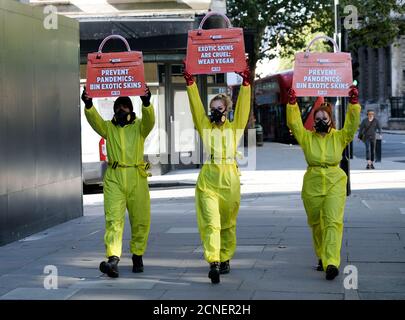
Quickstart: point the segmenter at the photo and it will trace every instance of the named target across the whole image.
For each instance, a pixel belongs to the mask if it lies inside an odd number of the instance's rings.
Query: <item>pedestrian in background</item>
[[[118,265],[122,251],[122,239],[123,235],[126,209],[128,209],[129,218],[131,226],[131,233],[130,250],[132,254],[133,272],[143,272],[144,268],[142,257],[146,249],[150,226],[150,197],[147,179],[149,166],[144,160],[144,141],[154,126],[155,120],[154,109],[150,102],[151,94],[148,87],[145,88],[145,96],[141,96],[142,104],[142,119],[137,117],[133,111],[132,100],[128,97],[118,97],[114,103],[114,115],[111,121],[103,120],[93,105],[92,99],[88,97],[85,87],[81,98],[85,104],[85,115],[92,128],[107,141],[108,167],[103,180],[105,223],[105,233],[104,240],[107,260],[100,263],[99,270],[114,278],[119,276]]]
[[[375,116],[374,110],[367,110],[367,118],[363,119],[360,126],[358,135],[358,139],[363,141],[366,147],[366,156],[367,164],[366,169],[375,169],[374,165],[376,145],[376,138],[377,130],[381,140],[381,136],[382,138],[381,132],[381,128],[380,123]]]
[[[349,92],[350,99],[343,129],[336,131],[332,116],[332,106],[328,103],[323,103],[314,114],[314,131],[307,130],[303,125],[300,111],[296,98],[295,92],[292,88],[288,91],[289,99],[287,106],[287,123],[304,152],[308,167],[304,177],[302,190],[301,194],[308,219],[308,223],[312,230],[313,242],[318,261],[317,271],[326,271],[326,280],[332,280],[339,274],[340,254],[343,232],[343,223],[346,195],[347,175],[340,167],[343,150],[353,139],[359,125],[361,108],[358,102],[358,90],[353,85]]]
[[[220,274],[230,273],[230,260],[233,256],[236,248],[236,222],[240,204],[240,174],[235,157],[239,142],[243,135],[248,119],[250,111],[250,97],[251,93],[250,82],[250,73],[247,68],[241,75],[244,79],[240,90],[232,123],[228,119],[228,114],[232,106],[232,101],[228,96],[221,94],[214,97],[209,104],[211,113],[208,117],[201,101],[197,86],[191,74],[186,69],[184,72],[191,111],[194,124],[202,140],[209,157],[202,167],[198,179],[195,192],[197,220],[205,258],[210,265],[209,277],[212,283],[220,283]]]

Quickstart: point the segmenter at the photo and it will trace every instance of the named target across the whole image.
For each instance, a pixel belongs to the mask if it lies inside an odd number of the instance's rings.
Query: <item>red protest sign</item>
[[[353,82],[352,75],[352,70],[351,57],[350,53],[341,52],[329,53],[310,53],[309,49],[313,42],[321,38],[326,38],[334,43],[335,49],[339,50],[336,43],[330,37],[321,36],[312,40],[305,52],[296,53],[295,57],[293,83],[293,88],[296,92],[296,96],[331,96],[336,97],[348,95],[348,91]]]
[[[87,79],[86,88],[87,92],[90,97],[132,96],[139,96],[145,94],[145,90],[144,69],[142,52],[136,51],[131,51],[128,42],[122,37],[118,35],[112,35],[105,38],[100,45],[98,52],[88,54],[87,69]],[[102,49],[105,43],[112,38],[117,38],[123,40],[126,45],[128,51],[124,52],[120,52],[102,53]]]
[[[211,12],[204,17],[200,24],[199,29],[188,31],[188,39],[186,61],[186,67],[188,72],[192,74],[207,74],[233,72],[241,72],[246,68],[246,64],[244,40],[242,28],[232,28],[229,19],[224,15],[219,13]],[[228,24],[228,28],[203,30],[202,28],[207,18],[213,15],[222,15]]]

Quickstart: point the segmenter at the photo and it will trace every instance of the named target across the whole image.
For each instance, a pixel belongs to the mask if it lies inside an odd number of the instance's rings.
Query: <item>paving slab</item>
[[[69,297],[69,300],[158,300],[164,294],[165,290],[141,290],[121,289],[117,290],[105,289],[101,289],[79,289],[76,293]]]
[[[60,289],[53,289],[49,290],[42,288],[27,288],[21,287],[15,289],[0,297],[0,300],[33,300],[31,299],[40,300],[66,300],[68,299],[77,292],[77,290],[68,288]]]
[[[209,288],[204,289],[192,290],[182,291],[184,290],[166,290],[160,299],[165,300],[227,300],[248,300],[252,299],[254,292],[253,290],[238,290],[234,291],[220,290],[216,290],[216,285],[211,284]]]
[[[220,285],[212,285],[208,277],[208,264],[204,259],[195,214],[194,199],[181,198],[181,189],[177,190],[180,198],[159,199],[156,192],[152,201],[152,223],[147,250],[144,256],[145,273],[139,274],[131,273],[132,263],[129,248],[130,230],[127,216],[124,233],[123,250],[120,263],[120,279],[110,279],[98,271],[99,262],[104,259],[104,215],[102,205],[85,204],[85,216],[33,235],[23,241],[0,247],[0,256],[9,256],[7,264],[0,264],[0,296],[14,291],[14,295],[22,294],[19,290],[25,289],[25,297],[34,299],[43,291],[44,265],[55,265],[61,278],[59,290],[77,290],[70,296],[71,291],[65,291],[54,297],[64,299],[108,299],[109,292],[114,293],[114,299],[191,299],[195,300],[218,299],[383,299],[391,298],[404,299],[405,289],[405,264],[403,251],[405,246],[405,216],[400,213],[400,208],[405,208],[404,188],[401,192],[384,189],[359,191],[354,187],[352,196],[347,199],[344,236],[341,253],[341,274],[333,281],[326,281],[324,272],[317,272],[313,268],[317,262],[312,245],[312,236],[299,192],[276,193],[272,192],[243,195],[237,226],[237,250],[231,262],[231,274],[221,276]],[[347,264],[358,267],[359,289],[350,293],[342,287],[346,275],[342,272]],[[255,179],[269,177],[269,171],[250,175]]]
[[[323,293],[303,292],[281,292],[262,290],[256,290],[252,299],[257,300],[343,300],[343,294],[327,294]]]

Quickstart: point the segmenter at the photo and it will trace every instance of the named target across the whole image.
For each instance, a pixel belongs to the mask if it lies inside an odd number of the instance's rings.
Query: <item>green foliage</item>
[[[386,0],[382,1],[378,0],[341,0],[341,13],[344,17],[348,15],[343,12],[345,5],[352,5],[357,8],[359,21],[359,29],[348,29],[349,39],[349,49],[353,50],[361,46],[366,46],[374,48],[380,48],[389,45],[397,37],[405,33],[405,23],[404,19],[405,9],[405,0]]]
[[[333,36],[334,28],[334,0],[227,0],[228,15],[231,19],[234,26],[244,28],[246,32],[251,32],[253,36],[253,49],[249,57],[249,66],[252,71],[252,78],[254,78],[257,61],[264,58],[271,59],[278,56],[283,58],[282,63],[286,66],[291,65],[290,60],[294,53],[304,49],[313,35],[320,32],[329,36]],[[340,0],[341,16],[346,16],[343,10],[346,5],[353,5],[357,7],[362,28],[349,30],[349,47],[350,51],[360,46],[383,47],[389,44],[400,34],[404,34],[405,28],[404,14],[405,10],[405,0]]]
[[[255,62],[265,57],[272,59],[278,55],[272,48],[282,48],[281,55],[287,56],[306,46],[306,39],[301,31],[305,28],[310,28],[312,32],[322,31],[326,33],[330,33],[333,26],[332,20],[333,16],[332,0],[274,0],[270,1],[262,0],[227,0],[228,14],[231,18],[234,26],[242,27],[254,33],[254,49],[253,56],[249,58]]]
[[[308,27],[304,27],[302,31],[302,36],[304,40],[304,46],[300,48],[296,48],[294,52],[290,51],[292,50],[284,50],[284,48],[280,48],[280,57],[281,57],[279,66],[276,72],[282,71],[293,68],[294,56],[295,52],[304,51],[311,40],[318,36],[326,34],[321,32],[315,33],[312,32],[312,28]],[[311,52],[328,52],[333,50],[331,43],[320,40],[313,43],[310,49]]]
[[[249,57],[249,66],[252,73],[252,81],[255,76],[256,65],[257,61],[266,57],[271,59],[279,55],[288,56],[306,46],[306,40],[302,33],[303,28],[308,27],[314,32],[322,31],[328,34],[332,29],[334,23],[331,23],[333,16],[333,1],[329,0],[227,0],[227,5],[228,15],[231,19],[234,26],[243,28],[248,32],[253,33],[253,49]],[[248,127],[253,127],[252,112],[251,114]],[[281,52],[277,52],[276,48],[283,48]],[[314,19],[320,23],[314,24]],[[254,86],[253,80],[251,85]]]

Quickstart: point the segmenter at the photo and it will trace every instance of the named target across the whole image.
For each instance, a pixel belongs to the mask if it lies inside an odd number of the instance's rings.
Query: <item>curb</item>
[[[404,132],[386,131],[382,130],[382,133],[385,134],[401,135],[405,135],[405,130]]]
[[[153,189],[156,188],[171,188],[188,187],[186,188],[195,187],[196,185],[196,183],[190,182],[154,182],[149,182],[149,188]]]
[[[270,197],[268,196],[277,197],[296,196],[300,196],[302,192],[263,192],[259,193],[255,193],[241,194],[241,201],[252,201],[261,197]],[[171,201],[175,201],[182,200],[187,201],[196,199],[195,198],[195,196],[190,196],[182,197],[172,196],[174,197],[162,198],[151,198],[151,202],[155,203],[159,203]]]

